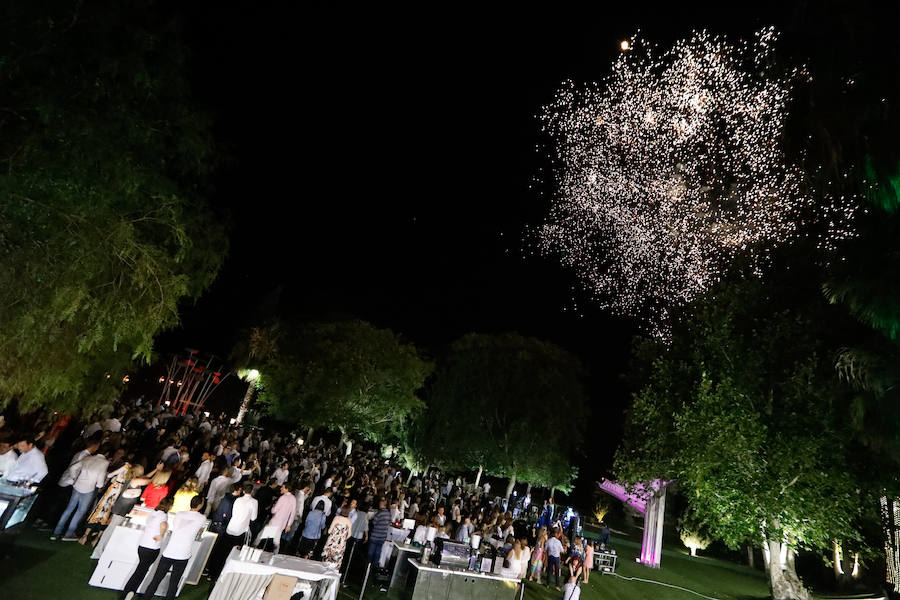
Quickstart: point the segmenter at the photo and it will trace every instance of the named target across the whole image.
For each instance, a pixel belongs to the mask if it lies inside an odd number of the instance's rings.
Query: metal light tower
[[[186,414],[188,410],[199,411],[214,389],[232,373],[224,371],[224,363],[214,355],[201,355],[198,350],[186,349],[184,353],[173,356],[166,376],[160,378],[163,387],[158,404],[166,404],[174,407],[176,414]]]

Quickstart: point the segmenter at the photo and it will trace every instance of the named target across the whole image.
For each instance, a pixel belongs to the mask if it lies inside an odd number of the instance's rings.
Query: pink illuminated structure
[[[644,528],[641,551],[640,562],[657,569],[660,565],[667,482],[658,479],[646,484],[637,484],[633,486],[631,492],[619,483],[605,479],[597,483],[601,489],[644,515]]]

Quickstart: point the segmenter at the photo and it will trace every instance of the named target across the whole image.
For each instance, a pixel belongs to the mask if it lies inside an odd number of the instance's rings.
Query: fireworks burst
[[[656,58],[652,47],[637,39],[630,41],[605,82],[580,88],[568,82],[542,114],[545,129],[555,140],[559,164],[559,192],[539,238],[543,251],[557,253],[565,265],[572,267],[604,306],[619,314],[643,318],[654,333],[665,334],[671,308],[689,303],[712,286],[739,252],[757,266],[769,250],[799,234],[801,215],[813,208],[812,198],[803,190],[801,169],[788,161],[781,145],[791,87],[799,72],[778,73],[770,60],[775,31],[769,28],[758,33],[754,40],[736,45],[704,32],[679,42]]]

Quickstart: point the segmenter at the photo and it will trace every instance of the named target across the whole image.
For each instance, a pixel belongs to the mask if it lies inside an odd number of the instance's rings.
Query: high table
[[[340,573],[324,563],[291,556],[262,552],[259,563],[240,559],[240,547],[234,547],[231,552],[208,600],[250,600],[258,597],[276,574],[298,578],[300,586],[309,591],[303,598],[313,600],[336,600],[339,585]]]
[[[383,568],[386,567],[392,555],[394,548],[394,544],[404,544],[410,532],[406,530],[393,527],[390,527],[386,541],[382,546],[381,553],[379,557],[379,566]]]
[[[38,495],[33,487],[22,487],[10,485],[6,482],[0,482],[0,533],[4,533],[22,523],[33,505]]]
[[[392,552],[396,556],[389,583],[388,589],[393,589],[404,586],[409,572],[409,562],[405,559],[410,558],[409,554],[416,555],[422,553],[422,548],[417,546],[408,545],[403,543],[391,542]]]
[[[124,525],[110,526],[112,530],[107,537],[96,567],[89,581],[90,585],[109,589],[122,590],[134,572],[138,562],[137,546],[143,533],[143,527],[139,525],[128,526]],[[181,579],[177,583],[179,595],[185,583],[197,583],[218,534],[206,531],[202,533],[200,539],[193,542],[192,553]],[[159,556],[149,570],[138,591],[143,592],[149,584],[159,563]],[[165,595],[170,583],[171,573],[168,573],[157,588],[156,595]],[[167,532],[161,546],[163,551],[171,534]]]
[[[517,597],[521,600],[524,592],[524,584],[516,588],[521,580],[488,573],[476,572],[462,569],[421,564],[414,559],[407,559],[411,569],[405,586],[406,598],[413,600],[429,600],[433,598],[445,598],[449,600],[509,600]]]

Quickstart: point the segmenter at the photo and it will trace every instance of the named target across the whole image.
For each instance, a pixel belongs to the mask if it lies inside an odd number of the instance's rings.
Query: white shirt
[[[105,487],[107,480],[106,476],[109,464],[108,459],[102,455],[96,455],[84,458],[81,462],[81,470],[73,485],[73,489],[82,494],[90,492],[96,489]]]
[[[203,430],[206,432],[210,432],[212,428],[212,425],[207,421],[205,421],[199,425],[199,429]]]
[[[12,469],[5,475],[5,479],[12,481],[19,481],[30,480],[34,482],[40,482],[46,475],[48,471],[44,456],[42,452],[36,447],[33,447],[30,451],[26,452],[18,457]]]
[[[246,533],[249,529],[250,522],[256,519],[258,514],[258,501],[250,495],[244,495],[235,500],[232,511],[232,516],[226,529],[226,533],[233,536],[242,535]]]
[[[296,508],[297,512],[297,520],[301,520],[304,510],[305,503],[307,495],[302,489],[296,492],[295,496],[297,500],[297,504]]]
[[[8,472],[12,469],[16,462],[18,458],[18,453],[12,449],[4,454],[0,455],[0,475],[4,474]]]
[[[90,455],[90,451],[84,449],[74,455],[67,468],[58,481],[58,485],[62,487],[67,487],[73,484],[77,476],[75,465]],[[80,469],[80,464],[77,468]]]
[[[228,488],[232,484],[232,480],[228,477],[224,475],[218,475],[210,484],[207,496],[207,501],[212,504],[218,503],[224,496]]]
[[[196,511],[191,510],[181,512],[176,514],[172,525],[172,533],[168,543],[162,553],[164,557],[176,560],[185,560],[190,558],[193,544],[198,531],[204,527],[206,520],[205,515]]]
[[[317,505],[319,501],[324,502],[324,513],[326,517],[330,515],[332,507],[332,500],[324,495],[321,495],[314,498],[311,503],[311,507],[314,509]]]
[[[289,470],[285,469],[279,468],[273,473],[273,476],[276,480],[280,486],[284,484],[285,480],[289,477]]]
[[[95,422],[90,425],[84,430],[83,437],[85,438],[89,438],[95,433],[102,430],[102,426],[99,422]]]
[[[155,510],[147,517],[142,535],[139,541],[139,546],[151,549],[159,549],[161,544],[160,528],[162,523],[166,521],[168,513],[160,510]],[[160,540],[153,540],[155,536],[160,536]]]
[[[561,542],[555,537],[550,537],[546,543],[545,546],[548,556],[555,557],[559,557],[563,549]]]
[[[580,589],[577,584],[571,583],[566,583],[563,588],[563,600],[578,600],[580,597]]]
[[[172,456],[178,454],[178,450],[172,446],[168,446],[162,451],[160,460],[163,462],[167,462],[168,458]]]
[[[198,478],[198,482],[201,487],[205,485],[209,481],[209,477],[213,466],[213,461],[207,460],[203,461],[196,471],[194,475]]]
[[[119,420],[114,417],[111,417],[104,422],[103,426],[103,430],[106,431],[117,433],[121,431],[121,424]]]

